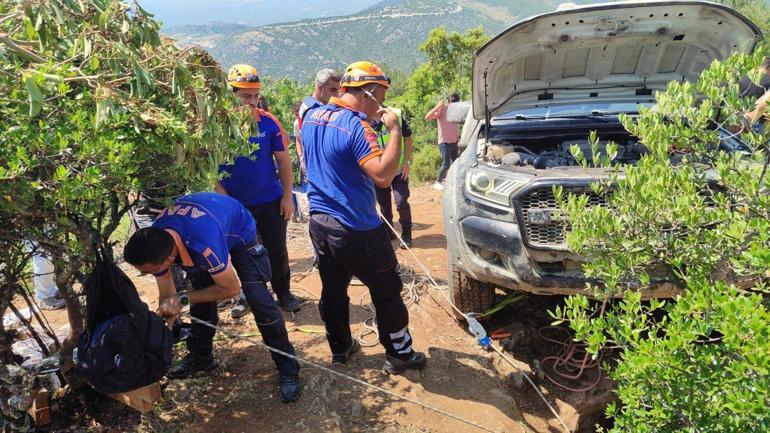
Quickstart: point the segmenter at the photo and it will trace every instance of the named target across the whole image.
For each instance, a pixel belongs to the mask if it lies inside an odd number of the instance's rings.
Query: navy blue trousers
[[[397,270],[397,260],[384,224],[369,231],[356,231],[343,226],[333,217],[323,214],[312,214],[309,224],[311,239],[318,253],[318,268],[322,283],[322,292],[319,304],[319,310],[326,329],[327,339],[333,354],[343,354],[352,344],[349,314],[350,299],[346,291],[354,275],[368,287],[376,312],[379,340],[387,354],[406,360],[412,353],[412,339],[408,329],[408,311],[401,297],[402,283]]]
[[[260,243],[249,248],[239,249],[230,251],[230,258],[242,285],[241,289],[251,310],[264,343],[272,347],[293,355],[295,351],[288,338],[288,334],[282,314],[268,290],[265,282],[270,279],[270,266],[266,250]],[[212,357],[215,330],[198,323],[193,323],[190,336],[186,341],[189,353],[202,358]],[[214,325],[218,323],[217,302],[191,304],[190,315]],[[271,352],[272,358],[282,376],[298,374],[300,367],[296,360]],[[200,290],[215,283],[209,273],[204,271],[189,272],[193,290]]]

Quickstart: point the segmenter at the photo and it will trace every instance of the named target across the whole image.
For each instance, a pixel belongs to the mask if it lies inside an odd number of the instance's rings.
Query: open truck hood
[[[473,116],[477,119],[484,119],[486,104],[492,117],[515,109],[555,103],[621,101],[649,101],[653,90],[663,90],[671,80],[694,81],[713,60],[726,58],[733,52],[750,53],[762,36],[758,27],[742,15],[723,5],[700,1],[670,1],[658,1],[605,3],[581,7],[574,7],[540,15],[521,21],[499,34],[476,52],[473,70]]]

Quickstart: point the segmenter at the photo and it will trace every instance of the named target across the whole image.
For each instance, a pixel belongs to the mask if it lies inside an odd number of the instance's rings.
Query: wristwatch
[[[179,304],[183,307],[188,306],[190,303],[189,297],[186,291],[182,291],[177,294],[179,302]]]

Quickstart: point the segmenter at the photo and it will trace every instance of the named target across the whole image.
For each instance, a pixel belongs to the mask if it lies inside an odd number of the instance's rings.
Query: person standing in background
[[[383,216],[389,226],[393,228],[393,212],[391,200],[392,195],[399,215],[399,222],[401,226],[401,238],[404,242],[399,247],[412,247],[412,219],[411,208],[408,200],[410,196],[409,181],[411,156],[413,151],[413,141],[411,128],[402,114],[401,110],[390,107],[398,116],[399,123],[401,127],[401,157],[398,169],[389,187],[383,188],[376,186],[376,197]],[[388,142],[390,137],[389,131],[383,127],[382,122],[372,122],[372,128],[377,135],[377,139],[383,149]],[[388,229],[391,239],[396,239],[396,235]]]
[[[438,138],[438,143],[442,161],[438,173],[437,179],[433,186],[436,190],[444,190],[443,183],[447,172],[451,165],[458,156],[459,126],[446,120],[448,105],[459,101],[459,94],[453,93],[449,96],[448,103],[442,100],[437,103],[437,105],[426,114],[425,120],[433,120],[437,121]]]
[[[54,265],[44,251],[41,251],[37,245],[32,243],[33,253],[32,257],[33,265],[33,282],[35,293],[35,297],[41,310],[57,310],[65,308],[65,302],[60,296],[55,281],[55,270]]]

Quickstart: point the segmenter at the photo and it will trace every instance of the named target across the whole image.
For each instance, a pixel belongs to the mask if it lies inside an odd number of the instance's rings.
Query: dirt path
[[[190,431],[215,432],[478,432],[475,428],[311,368],[302,369],[303,395],[296,404],[283,405],[276,396],[277,374],[267,353],[246,343],[223,340],[216,343],[216,353],[223,367],[210,376],[192,380],[172,382],[167,388],[159,419],[167,426],[184,424]],[[366,348],[337,370],[473,421],[495,432],[545,431],[557,426],[535,416],[523,415],[498,373],[493,356],[481,350],[474,342],[428,293],[423,293],[418,303],[410,306],[410,328],[414,336],[415,348],[428,354],[429,364],[424,371],[389,377],[381,371],[384,355],[380,345]],[[302,276],[312,263],[312,252],[301,242],[291,242],[290,261],[295,280],[294,290],[309,300],[298,314],[286,317],[291,339],[299,355],[327,366],[331,357],[317,308],[321,285],[317,272]],[[411,201],[415,218],[414,251],[440,282],[446,281],[446,246],[441,215],[441,193],[423,185],[414,189]],[[364,322],[371,314],[358,303],[367,290],[361,286],[350,286],[351,322],[354,333],[362,331]],[[250,317],[234,323],[225,313],[221,313],[222,323],[247,334],[256,330]],[[403,250],[398,250],[401,265],[417,269],[414,259]],[[153,285],[150,279],[141,279],[141,286]],[[537,402],[528,402],[527,406],[534,406],[542,411]]]
[[[314,368],[302,369],[303,395],[297,403],[287,405],[280,402],[277,393],[278,376],[267,351],[244,342],[217,337],[214,350],[221,367],[210,374],[184,380],[167,382],[163,398],[155,413],[142,417],[120,408],[117,413],[95,423],[105,426],[94,431],[290,432],[294,433],[325,432],[437,432],[474,433],[482,430],[349,382]],[[392,377],[381,372],[384,356],[381,346],[366,347],[345,366],[335,366],[334,369],[472,421],[496,432],[562,431],[533,391],[512,391],[504,374],[512,369],[503,367],[496,355],[483,351],[445,311],[446,305],[438,293],[422,291],[418,302],[409,307],[410,325],[416,348],[428,355],[428,366],[422,371]],[[331,357],[317,308],[321,287],[318,273],[308,272],[313,258],[306,240],[299,238],[289,243],[295,293],[308,301],[297,315],[285,315],[291,340],[300,356],[328,366]],[[441,193],[426,186],[413,188],[411,201],[415,218],[414,251],[441,284],[447,279],[446,246],[441,214]],[[363,323],[371,314],[359,304],[367,289],[361,286],[350,286],[351,321],[354,334],[364,330]],[[254,336],[256,329],[251,316],[235,321],[223,310],[220,314],[220,324],[233,331]],[[143,297],[154,308],[156,293],[154,280],[129,271]],[[418,269],[417,263],[403,250],[397,251],[402,266]],[[59,312],[47,315],[57,326],[65,318]],[[555,397],[553,403],[560,407],[564,404]]]

